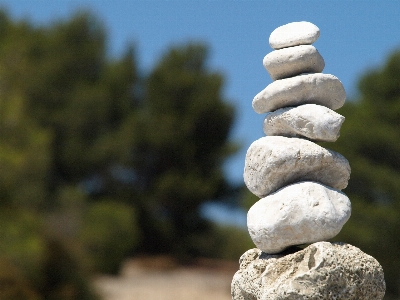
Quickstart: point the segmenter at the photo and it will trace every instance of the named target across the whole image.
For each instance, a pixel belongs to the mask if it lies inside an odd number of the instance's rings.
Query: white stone
[[[336,236],[349,218],[351,213],[351,206],[350,201],[344,193],[315,182],[306,181],[293,184],[285,187],[256,202],[249,210],[247,216],[247,225],[249,233],[255,245],[261,250],[267,253],[278,253],[291,246],[312,243],[327,240]]]
[[[315,47],[311,45],[301,45],[299,46],[291,47],[273,51],[265,56],[263,60],[263,64],[273,80],[281,79],[294,76],[303,73],[307,73],[322,72],[325,65],[324,60]]]
[[[340,134],[340,129],[345,119],[343,116],[324,106],[312,104],[307,104],[296,107],[290,107],[279,109],[273,112],[270,112],[265,116],[263,129],[265,134],[269,136],[277,136],[275,135],[290,137],[305,137],[312,140],[332,142],[336,141]]]
[[[287,47],[295,46],[300,45],[306,45],[314,43],[320,36],[320,32],[319,28],[315,25],[309,22],[303,21],[299,22],[293,22],[279,27],[274,30],[271,34],[269,38],[269,42],[270,46],[274,49],[279,49]]]
[[[297,106],[303,104],[316,104],[328,107],[329,108],[335,110],[343,106],[346,99],[346,93],[342,84],[338,78],[330,74],[314,73],[316,74],[306,74],[280,80],[275,81],[267,86],[266,88],[255,96],[252,103],[253,108],[258,114],[269,112],[281,108],[291,106]]]
[[[305,299],[332,300],[383,300],[386,288],[383,270],[379,263],[373,258],[352,245],[341,243],[318,242],[294,253],[284,253],[277,255],[269,255],[262,252],[258,249],[250,249],[240,257],[240,268],[234,276],[231,286],[232,300],[301,300]]]
[[[287,185],[301,181],[315,181],[342,191],[346,186],[350,177],[350,167],[348,161],[340,154],[331,150],[326,149],[308,140],[296,138],[290,138],[278,136],[267,136],[259,139],[251,144],[246,154],[244,172],[244,181],[248,189],[253,193],[261,198]]]

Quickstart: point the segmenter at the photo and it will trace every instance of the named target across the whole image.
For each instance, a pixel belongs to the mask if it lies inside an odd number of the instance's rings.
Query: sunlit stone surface
[[[303,21],[301,22],[293,22],[279,27],[274,30],[271,34],[269,38],[269,42],[270,46],[274,49],[279,49],[292,46],[312,44],[318,39],[320,35],[320,31],[318,27],[310,22]]]
[[[347,196],[339,191],[315,182],[300,182],[285,187],[261,199],[252,206],[248,212],[247,219],[247,226],[251,237],[256,246],[261,250],[267,253],[278,253],[290,246],[321,241],[330,239],[337,235],[350,216],[351,212],[351,205]]]
[[[259,139],[252,143],[247,152],[245,161],[244,176],[244,180],[247,187],[251,192],[260,197],[264,197],[280,188],[289,184],[301,181],[315,181],[340,190],[344,189],[347,185],[350,175],[350,167],[348,161],[340,154],[331,150],[328,150],[310,141],[297,138],[289,138],[278,136],[268,136]]]
[[[267,87],[255,96],[252,103],[253,109],[259,114],[273,111],[280,108],[291,106],[296,106],[304,104],[316,104],[328,107],[333,110],[338,109],[344,105],[346,98],[346,93],[342,84],[336,76],[330,74],[317,73],[313,74],[306,74],[275,81],[267,86]]]
[[[314,46],[308,45],[301,45],[299,46],[291,47],[273,51],[266,55],[263,60],[263,64],[273,80],[281,79],[305,73],[322,72],[325,65],[324,60]]]
[[[285,299],[296,300],[304,299],[333,300],[382,300],[386,289],[383,270],[379,263],[373,258],[352,245],[340,243],[317,242],[304,249],[291,254],[285,253],[274,255],[269,255],[258,249],[250,249],[240,257],[240,270],[234,275],[231,287],[232,300],[281,300]]]
[[[343,116],[323,106],[312,104],[306,104],[295,107],[290,107],[279,109],[266,115],[263,128],[265,134],[269,136],[274,135],[290,137],[304,137],[312,140],[332,142],[336,141],[340,134],[340,129],[345,119]]]

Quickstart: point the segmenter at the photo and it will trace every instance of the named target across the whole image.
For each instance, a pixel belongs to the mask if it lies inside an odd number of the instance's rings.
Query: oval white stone
[[[248,189],[253,193],[261,198],[289,184],[301,181],[316,181],[339,190],[343,189],[347,186],[350,175],[350,167],[347,159],[338,153],[324,148],[308,140],[296,138],[290,138],[278,136],[267,136],[259,139],[251,144],[246,154],[244,172],[244,181]]]
[[[339,136],[340,129],[345,119],[343,116],[324,106],[312,104],[307,104],[296,107],[290,107],[279,109],[273,112],[268,112],[264,120],[263,130],[266,135],[271,136],[302,137],[317,141],[323,141],[332,142],[336,141]]]
[[[255,96],[252,103],[253,108],[258,114],[269,112],[281,108],[291,106],[297,106],[303,104],[316,104],[328,107],[329,108],[335,110],[343,106],[346,99],[346,93],[342,84],[338,78],[330,74],[317,73],[313,74],[306,74],[275,81],[270,84],[262,91]]]
[[[299,46],[291,47],[273,51],[265,56],[263,60],[263,64],[273,80],[275,80],[290,77],[304,73],[322,72],[324,68],[325,63],[322,57],[314,46],[310,45],[301,45]]]
[[[320,36],[320,32],[319,28],[315,25],[309,22],[303,21],[299,22],[294,22],[283,25],[275,29],[271,34],[269,38],[269,42],[270,46],[274,49],[279,49],[287,47],[295,46],[300,45],[306,45],[314,43]]]
[[[247,222],[248,230],[253,241],[258,248],[267,253],[278,253],[290,246],[327,240],[332,238],[338,234],[343,226],[349,218],[351,213],[351,205],[347,196],[343,193],[339,191],[314,182],[299,182],[285,187],[255,203],[248,212],[247,217]]]

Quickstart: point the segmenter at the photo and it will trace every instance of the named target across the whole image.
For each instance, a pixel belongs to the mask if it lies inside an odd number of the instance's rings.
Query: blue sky
[[[55,0],[0,0],[0,6],[6,9],[14,18],[26,18],[37,24],[46,24],[59,18],[66,18],[79,9],[88,9],[103,21],[107,30],[109,51],[111,55],[119,55],[129,43],[135,44],[141,71],[147,73],[169,46],[194,41],[206,42],[210,48],[210,68],[224,73],[226,77],[225,95],[237,108],[237,119],[232,132],[232,139],[240,142],[242,146],[241,151],[229,160],[226,167],[227,176],[234,182],[241,183],[243,171],[245,153],[252,142],[263,136],[262,127],[263,115],[258,115],[252,110],[251,103],[254,96],[272,82],[262,65],[262,58],[271,51],[268,41],[270,33],[277,27],[293,21],[310,21],[320,28],[321,36],[314,45],[324,58],[326,67],[323,72],[336,75],[342,82],[350,99],[357,96],[357,79],[368,69],[379,66],[392,51],[400,48],[400,2],[396,0],[390,1],[353,0],[319,1],[231,1],[182,1],[86,0],[73,1]]]

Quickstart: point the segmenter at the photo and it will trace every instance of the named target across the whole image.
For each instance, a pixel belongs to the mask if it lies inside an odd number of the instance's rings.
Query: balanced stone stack
[[[319,38],[319,28],[308,22],[293,22],[275,29],[270,36],[269,42],[274,51],[265,56],[263,64],[274,81],[253,99],[253,109],[260,114],[266,113],[263,128],[266,135],[253,143],[247,150],[244,173],[244,181],[249,190],[261,199],[250,208],[247,219],[248,232],[258,249],[249,250],[240,258],[241,265],[232,282],[232,296],[234,300],[304,299],[383,299],[385,288],[382,268],[376,260],[351,245],[323,242],[336,236],[350,217],[351,211],[350,199],[341,191],[346,187],[351,174],[348,161],[340,154],[317,145],[314,141],[335,142],[345,118],[334,111],[344,105],[346,94],[341,81],[333,75],[321,73],[325,65],[323,58],[312,44]],[[304,244],[312,244],[304,249],[295,247]]]

